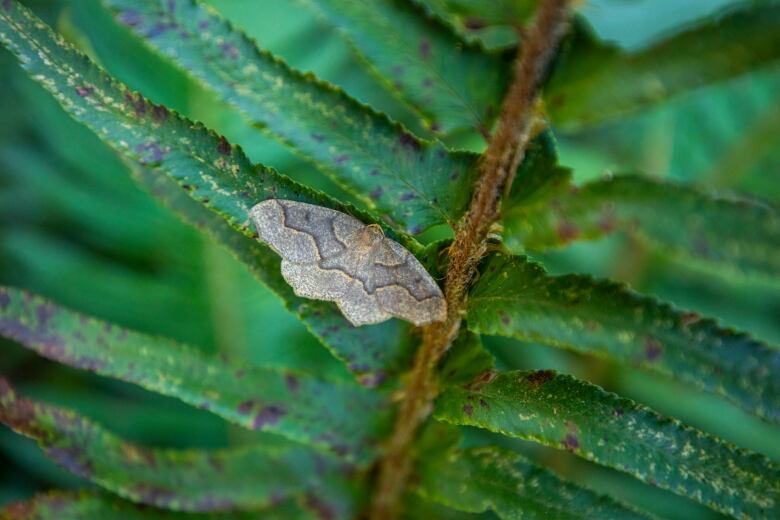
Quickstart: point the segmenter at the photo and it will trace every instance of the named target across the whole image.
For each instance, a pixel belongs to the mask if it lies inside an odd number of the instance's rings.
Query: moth
[[[411,322],[418,326],[444,320],[446,316],[446,304],[441,289],[417,259],[401,245],[385,236],[381,228],[375,224],[366,225],[350,215],[334,210],[296,201],[269,199],[254,206],[250,211],[250,216],[261,239],[282,257],[281,273],[297,295],[306,298],[335,302],[345,317],[355,326],[379,323],[394,316]]]

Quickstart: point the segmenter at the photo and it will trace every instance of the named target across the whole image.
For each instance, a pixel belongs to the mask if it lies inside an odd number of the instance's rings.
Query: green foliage
[[[735,517],[772,517],[777,515],[780,502],[780,467],[763,456],[738,449],[716,438],[667,418],[631,401],[606,392],[600,388],[551,371],[501,373],[487,384],[470,388],[450,388],[440,397],[435,414],[437,418],[456,424],[482,427],[505,435],[533,440],[556,448],[565,449],[604,465],[628,472],[642,480],[687,496]]]
[[[572,126],[597,123],[658,102],[669,96],[739,74],[776,61],[780,58],[780,36],[776,30],[780,17],[780,6],[769,3],[764,6],[757,6],[724,14],[711,21],[690,28],[650,48],[634,54],[625,53],[615,46],[605,44],[593,38],[587,27],[580,23],[572,34],[568,52],[564,52],[560,66],[552,80],[546,94],[552,116],[556,122],[564,126]]]
[[[501,519],[525,518],[540,519],[561,518],[647,518],[642,515],[613,500],[563,481],[550,472],[529,462],[523,457],[511,451],[493,447],[481,447],[443,453],[425,460],[420,469],[421,479],[419,492],[425,496],[459,510],[478,512],[493,510]]]
[[[245,369],[173,342],[136,333],[60,308],[48,301],[14,289],[0,288],[0,306],[2,310],[0,329],[4,337],[10,338],[48,358],[81,369],[133,383],[161,394],[176,397],[190,404],[215,413],[246,428],[274,432],[305,443],[324,447],[351,459],[366,460],[374,450],[373,444],[382,431],[383,404],[380,395],[360,391],[357,385],[326,381],[313,376],[258,367]]]
[[[398,0],[379,0],[369,3],[358,0],[302,0],[342,33],[364,59],[368,66],[385,84],[413,106],[421,114],[430,131],[446,133],[468,129],[486,132],[497,115],[502,92],[508,76],[509,62],[497,56],[484,55],[475,47],[465,45],[440,25],[419,15],[409,6]]]
[[[485,261],[481,277],[470,294],[469,328],[476,333],[507,336],[594,354],[662,373],[714,393],[721,394],[747,410],[773,422],[780,420],[780,385],[774,376],[780,368],[780,350],[757,341],[745,334],[721,328],[713,321],[691,312],[682,312],[648,297],[639,295],[614,282],[595,280],[583,275],[548,276],[542,267],[523,258],[497,255]]]
[[[300,299],[282,279],[278,256],[257,240],[246,213],[265,198],[294,199],[344,211],[382,228],[416,255],[438,281],[443,279],[450,239],[469,206],[480,160],[511,75],[511,58],[540,2],[463,0],[307,0],[297,3],[176,0],[53,0],[0,2],[0,71],[0,349],[0,494],[0,518],[83,519],[361,518],[371,498],[376,463],[384,451],[420,332],[397,320],[355,329],[331,303]],[[774,182],[778,40],[778,5],[748,2],[688,25],[632,52],[600,38],[579,13],[545,81],[543,111],[551,124],[530,142],[470,292],[462,330],[438,367],[440,396],[414,448],[415,466],[404,500],[407,518],[646,518],[655,516],[775,518],[780,510],[776,440],[780,421],[779,220]],[[655,123],[667,116],[680,125],[676,134]],[[645,174],[598,174],[645,169]]]
[[[132,501],[168,509],[187,511],[222,511],[267,508],[278,500],[307,495],[311,501],[316,497],[329,509],[337,511],[351,504],[349,493],[337,492],[341,470],[337,463],[295,445],[263,446],[217,452],[180,451],[151,449],[125,442],[96,424],[68,410],[32,401],[17,395],[5,380],[0,379],[0,402],[2,406],[2,421],[19,433],[30,437],[37,441],[48,456],[70,471]],[[340,517],[350,514],[340,510]]]
[[[537,251],[561,246],[578,239],[593,240],[618,230],[631,232],[670,252],[719,267],[774,277],[780,272],[780,221],[775,211],[765,205],[746,200],[709,196],[694,188],[634,175],[623,175],[590,182],[578,187],[571,185],[565,172],[555,169],[555,175],[548,177],[537,190],[527,194],[528,188],[510,198],[511,208],[504,215],[504,235],[506,246],[514,252]]]

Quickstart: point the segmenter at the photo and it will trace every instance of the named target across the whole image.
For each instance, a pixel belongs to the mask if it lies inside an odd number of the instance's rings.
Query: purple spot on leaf
[[[467,404],[463,406],[462,409],[465,414],[470,417],[473,415],[473,407],[471,404]]]
[[[334,162],[339,165],[343,164],[350,160],[350,156],[348,155],[339,155],[335,157],[334,158]]]
[[[255,401],[251,400],[246,400],[239,404],[237,408],[237,411],[242,414],[248,414],[252,409],[255,405]]]
[[[415,194],[411,192],[407,192],[403,194],[402,194],[399,199],[403,202],[409,201],[417,198],[416,194]]]
[[[145,37],[152,38],[157,37],[170,29],[175,27],[175,24],[157,23],[148,30]]]
[[[285,378],[285,382],[288,389],[292,392],[296,392],[299,387],[299,382],[297,377],[291,374],[286,374]]]
[[[423,39],[420,43],[419,49],[421,57],[425,60],[429,60],[431,56],[431,46],[429,40]]]
[[[647,337],[644,342],[646,359],[651,362],[655,361],[660,358],[663,352],[663,347],[660,342],[654,339]]]
[[[239,57],[239,53],[237,48],[232,44],[228,43],[224,43],[220,46],[222,53],[223,57],[235,60]]]
[[[224,155],[229,155],[231,151],[231,145],[224,136],[220,136],[220,138],[217,147],[218,152]]]
[[[89,477],[94,473],[90,462],[86,459],[82,450],[77,446],[71,446],[69,447],[53,447],[46,449],[46,453],[56,462],[72,473],[84,477]]]
[[[132,9],[127,10],[123,11],[118,14],[118,20],[123,24],[132,27],[136,27],[142,23],[142,18],[141,13],[136,10]]]
[[[94,92],[94,88],[90,86],[78,86],[80,87],[76,87],[76,93],[81,97],[86,97],[90,95]]]
[[[253,425],[253,429],[261,429],[269,425],[275,424],[282,417],[286,414],[285,410],[277,406],[272,405],[262,408],[257,414],[254,419]]]
[[[9,295],[8,295],[7,291],[3,290],[1,291],[0,292],[0,309],[5,309],[9,305],[11,300]]]
[[[563,442],[564,446],[568,449],[573,450],[579,448],[579,442],[576,436],[572,434],[567,434]]]
[[[382,195],[384,191],[382,187],[380,185],[370,192],[370,197],[375,200],[379,199]]]
[[[136,484],[134,488],[142,503],[164,507],[171,503],[176,497],[176,493],[169,489],[158,486],[146,484]]]
[[[164,149],[155,142],[150,141],[150,142],[138,144],[135,148],[136,152],[141,155],[139,162],[144,165],[149,164],[158,164],[162,162],[169,151]]]
[[[135,96],[131,93],[127,93],[125,96],[126,101],[130,104],[137,117],[138,116],[141,116],[146,113],[147,107],[146,102],[143,97],[139,94]]]

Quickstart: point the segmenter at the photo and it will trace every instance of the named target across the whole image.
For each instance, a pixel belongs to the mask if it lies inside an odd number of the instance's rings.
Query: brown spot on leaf
[[[305,507],[311,511],[319,520],[334,520],[336,517],[335,513],[330,506],[323,501],[323,500],[311,493],[309,493],[305,496],[304,501]]]
[[[471,417],[473,414],[473,406],[470,404],[465,404],[462,408],[462,410],[467,416]]]
[[[223,136],[220,136],[217,146],[217,151],[221,154],[225,155],[229,155],[231,151],[231,146],[227,139]]]
[[[479,403],[480,407],[488,409],[490,408],[490,405],[483,399],[479,399]]]
[[[488,25],[484,20],[474,17],[470,17],[463,21],[463,26],[467,29],[476,31],[484,28]]]
[[[690,311],[686,311],[688,312],[683,312],[680,318],[681,323],[684,327],[688,327],[693,324],[698,322],[702,318],[698,313]]]
[[[399,137],[399,141],[402,146],[416,150],[421,150],[421,144],[414,136],[407,132],[402,132]]]
[[[497,372],[493,370],[486,370],[475,377],[468,383],[463,387],[473,391],[478,389],[486,384],[490,383],[497,376]],[[469,396],[468,398],[473,398],[473,396]]]
[[[530,374],[525,377],[525,381],[535,388],[537,388],[549,381],[555,377],[555,371],[551,370],[540,370]]]
[[[565,243],[569,242],[577,238],[579,234],[579,230],[576,225],[570,222],[566,221],[561,221],[558,225],[556,229],[556,233],[559,239],[560,240]]]
[[[509,326],[511,322],[511,320],[509,316],[506,312],[501,311],[500,313],[500,317],[501,321],[505,326]]]
[[[152,114],[154,119],[161,122],[166,121],[168,117],[169,113],[168,109],[161,105],[154,105]]]

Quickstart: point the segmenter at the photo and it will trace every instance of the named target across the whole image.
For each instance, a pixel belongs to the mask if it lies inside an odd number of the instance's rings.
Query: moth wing
[[[362,283],[338,269],[323,269],[316,264],[297,264],[282,260],[282,274],[285,279],[293,288],[296,295],[307,298],[320,300],[335,301],[345,317],[355,326],[377,323],[387,320],[391,316],[379,307],[373,295],[367,293]]]
[[[337,233],[346,233],[364,226],[357,219],[337,211],[301,202],[276,199],[269,199],[256,205],[251,209],[250,214],[261,240],[265,242],[284,259],[294,263],[311,263],[326,258],[342,254],[346,249],[344,241],[340,239]]]
[[[398,243],[385,238],[379,246],[370,269],[369,288],[373,293],[379,307],[388,313],[413,323],[418,326],[438,321],[443,321],[446,317],[446,304],[440,288],[418,260]]]

